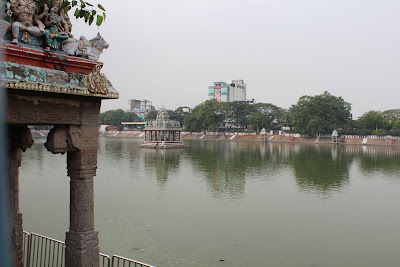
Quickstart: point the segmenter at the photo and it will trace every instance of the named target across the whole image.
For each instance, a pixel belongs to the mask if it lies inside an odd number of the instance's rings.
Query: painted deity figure
[[[60,11],[59,3],[55,3],[51,5],[50,13],[46,15],[45,23],[46,29],[44,34],[46,42],[45,50],[50,50],[50,48],[58,49],[60,45],[63,41],[73,37],[70,31],[69,25]]]
[[[43,36],[45,32],[45,26],[40,20],[44,18],[48,11],[47,5],[44,6],[44,12],[39,15],[39,7],[37,1],[31,0],[11,0],[11,9],[13,13],[14,21],[12,24],[12,34],[13,36],[12,43],[17,44],[18,40],[19,32],[23,31],[22,39],[21,40],[26,43],[30,42],[30,35],[37,36]]]
[[[12,11],[11,10],[11,4],[9,1],[1,0],[0,3],[0,42],[3,42],[3,38],[4,34],[8,31],[11,26]]]

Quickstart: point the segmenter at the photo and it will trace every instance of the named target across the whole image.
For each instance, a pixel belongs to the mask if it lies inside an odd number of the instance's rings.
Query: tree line
[[[270,130],[284,129],[289,132],[304,134],[311,136],[319,134],[331,134],[333,130],[337,130],[340,134],[365,135],[387,135],[400,136],[400,109],[388,110],[383,112],[377,111],[368,111],[356,120],[353,120],[351,112],[351,104],[347,102],[341,97],[337,97],[326,91],[320,95],[300,97],[297,103],[286,110],[270,103],[259,103],[253,104],[240,101],[218,103],[214,100],[208,100],[196,106],[191,113],[184,113],[181,108],[174,110],[167,110],[171,119],[179,121],[184,126],[184,130],[193,132],[206,131],[259,131],[263,128]],[[114,125],[122,130],[121,121],[142,121],[135,113],[121,110],[112,110],[100,114],[100,124]],[[156,119],[157,111],[150,111],[144,120]]]
[[[143,120],[136,113],[122,110],[121,108],[116,110],[111,110],[101,113],[99,117],[99,124],[104,125],[110,125],[116,127],[119,131],[123,130],[122,122],[142,122]],[[179,121],[182,126],[184,117],[187,113],[183,112],[181,107],[175,110],[167,110],[168,113],[171,120]],[[158,113],[158,111],[153,110],[149,111],[144,120],[155,120]]]

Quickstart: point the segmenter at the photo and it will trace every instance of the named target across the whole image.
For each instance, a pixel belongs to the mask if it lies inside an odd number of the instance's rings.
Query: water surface
[[[142,140],[100,138],[97,176],[95,178],[95,222],[100,238],[100,251],[107,254],[117,254],[159,266],[364,266],[400,266],[400,215],[397,208],[400,198],[400,148],[393,147],[274,144],[254,142],[200,141],[185,141],[187,148],[176,150],[139,149]],[[43,147],[44,139],[36,139],[33,147],[24,153],[20,176],[20,202],[25,230],[64,240],[68,230],[69,202],[69,179],[66,173],[66,155],[53,155]]]

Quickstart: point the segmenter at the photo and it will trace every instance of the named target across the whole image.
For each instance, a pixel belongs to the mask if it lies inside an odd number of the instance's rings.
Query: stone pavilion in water
[[[170,120],[167,111],[163,108],[157,115],[156,120],[146,121],[144,130],[145,132],[145,142],[140,146],[151,148],[159,148],[163,149],[172,148],[182,148],[185,146],[181,143],[180,136],[181,127],[179,121]]]

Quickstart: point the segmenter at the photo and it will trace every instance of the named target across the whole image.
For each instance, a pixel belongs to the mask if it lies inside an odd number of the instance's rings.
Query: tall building
[[[219,102],[245,101],[246,99],[246,83],[242,80],[231,80],[233,81],[225,82],[215,82],[214,81],[213,86],[209,86],[208,91],[208,98],[211,99],[216,99],[218,103]]]
[[[129,99],[130,112],[133,112],[137,114],[140,118],[145,119],[145,118],[149,111],[155,110],[155,108],[156,107],[152,106],[152,102],[147,100],[141,100],[131,99],[130,101]]]

